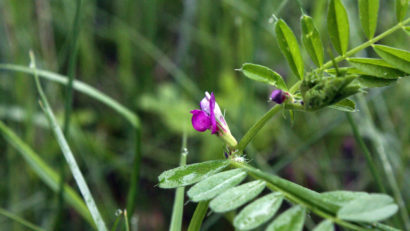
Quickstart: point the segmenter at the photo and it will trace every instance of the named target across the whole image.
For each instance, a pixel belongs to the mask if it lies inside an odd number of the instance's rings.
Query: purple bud
[[[212,124],[211,119],[206,113],[200,110],[192,110],[191,113],[193,114],[192,119],[192,124],[195,130],[200,131],[198,132],[203,132],[210,128]]]
[[[272,91],[270,98],[270,100],[275,102],[279,104],[282,104],[286,99],[287,98],[286,93],[285,94],[282,90],[276,89]]]

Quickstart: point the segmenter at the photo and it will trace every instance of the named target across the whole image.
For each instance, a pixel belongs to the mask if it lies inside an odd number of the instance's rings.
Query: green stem
[[[266,122],[279,112],[282,108],[282,106],[280,105],[276,105],[273,107],[258,120],[247,132],[242,138],[239,143],[237,147],[237,148],[239,152],[243,152],[243,151],[249,143],[251,141],[252,141],[255,136],[259,131],[266,123]]]
[[[276,176],[264,173],[259,170],[252,167],[245,163],[241,163],[233,161],[231,161],[231,165],[237,168],[241,168],[247,171],[249,175],[255,179],[263,180],[267,183],[267,187],[273,191],[281,192],[288,200],[296,204],[302,205],[307,208],[311,211],[320,216],[326,219],[332,220],[335,223],[345,227],[352,230],[364,231],[365,230],[371,230],[358,226],[358,225],[341,220],[335,217],[327,211],[310,202],[309,203],[309,198],[303,199],[298,195],[293,192],[292,193],[290,188],[285,188],[283,184],[287,184],[292,187],[298,187],[298,190],[304,188],[300,186]],[[313,191],[308,190],[306,194],[319,194]]]
[[[353,132],[354,136],[366,158],[367,164],[376,183],[378,187],[381,192],[386,193],[386,189],[382,183],[381,178],[376,170],[376,168],[373,160],[372,157],[359,132],[357,126],[350,113],[345,113]]]
[[[388,30],[377,36],[358,46],[348,51],[343,55],[341,55],[335,58],[334,61],[336,63],[340,62],[349,57],[373,44],[387,36],[398,30],[402,28],[408,23],[410,22],[410,18],[409,18],[405,20],[401,22],[400,22]],[[331,60],[330,60],[321,67],[316,70],[322,71],[327,68],[331,67],[333,65],[333,61]]]
[[[184,193],[185,187],[178,187],[176,190],[173,208],[170,227],[169,230],[172,231],[180,231],[182,228],[183,205],[184,203]],[[186,133],[184,133],[182,143],[180,166],[185,166],[188,153],[187,148],[187,137]]]
[[[201,227],[202,223],[208,209],[209,201],[209,200],[207,201],[203,201],[199,202],[196,208],[189,225],[188,227],[188,231],[199,231]]]

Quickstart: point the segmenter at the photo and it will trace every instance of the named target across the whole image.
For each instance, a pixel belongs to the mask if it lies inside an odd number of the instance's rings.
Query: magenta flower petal
[[[213,92],[211,92],[211,96],[209,102],[210,113],[211,127],[212,134],[214,134],[218,131],[217,122],[216,124],[216,119],[214,111],[215,107],[215,97]]]
[[[211,126],[211,118],[204,112],[200,110],[192,110],[191,113],[193,114],[192,119],[192,124],[195,130],[200,131],[198,132],[203,132],[210,128]]]

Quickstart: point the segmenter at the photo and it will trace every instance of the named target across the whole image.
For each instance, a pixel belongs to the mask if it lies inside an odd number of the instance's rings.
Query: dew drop
[[[115,216],[117,216],[117,217],[121,215],[122,215],[123,211],[121,209],[117,209],[115,212]]]

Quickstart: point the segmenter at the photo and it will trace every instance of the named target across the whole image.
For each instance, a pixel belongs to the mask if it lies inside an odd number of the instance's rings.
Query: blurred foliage
[[[297,79],[290,70],[275,41],[273,26],[269,21],[273,14],[284,19],[300,39],[299,19],[301,14],[296,1],[190,0],[179,1],[137,0],[92,0],[83,2],[77,66],[75,78],[92,85],[136,112],[143,121],[141,183],[133,224],[138,222],[140,230],[167,230],[172,209],[173,192],[155,187],[160,172],[178,165],[182,133],[188,131],[188,163],[223,157],[223,144],[208,132],[198,133],[191,128],[189,111],[196,108],[205,91],[213,91],[234,136],[239,139],[254,122],[273,105],[267,101],[271,88],[245,78],[236,70],[245,62],[260,63],[283,75],[288,83],[294,83]],[[352,133],[342,113],[327,109],[310,113],[295,112],[294,125],[290,123],[288,113],[276,117],[258,134],[247,150],[249,161],[264,170],[277,173],[286,178],[318,191],[339,189],[376,191],[376,185],[372,181],[363,156],[352,138]],[[74,91],[72,128],[68,140],[109,228],[116,219],[115,210],[126,206],[126,198],[132,166],[133,152],[133,132],[128,123],[107,107]],[[75,10],[75,1],[21,0],[1,0],[0,5],[0,63],[29,64],[28,51],[33,48],[40,68],[67,75],[70,37]],[[410,183],[407,179],[410,174],[410,143],[409,102],[410,78],[405,78],[386,88],[372,90],[367,94],[360,96],[359,111],[353,115],[360,125],[371,151],[376,150],[372,143],[376,133],[381,136],[406,201],[410,200]],[[34,81],[25,74],[0,71],[0,118],[53,167],[62,168],[66,181],[76,188],[68,169],[64,164],[59,147],[44,122],[37,100]],[[10,145],[0,136],[0,206],[32,222],[48,229],[53,227],[59,197],[45,186]],[[326,39],[325,0],[305,1],[301,2],[306,12],[312,16],[325,43],[330,44]],[[64,113],[64,88],[54,83],[42,81],[53,108],[61,120]],[[91,230],[90,225],[65,204],[61,230]],[[344,1],[351,21],[351,47],[365,41],[365,35],[360,31],[355,1]],[[394,23],[394,1],[382,0],[376,34],[383,31]],[[232,230],[228,222],[216,213],[207,218],[204,230]],[[408,34],[397,32],[382,42],[409,50]],[[25,230],[22,226],[0,216],[0,226],[5,230]],[[183,227],[187,227],[194,205],[190,203],[185,206]],[[359,56],[376,56],[371,49],[365,49]]]

